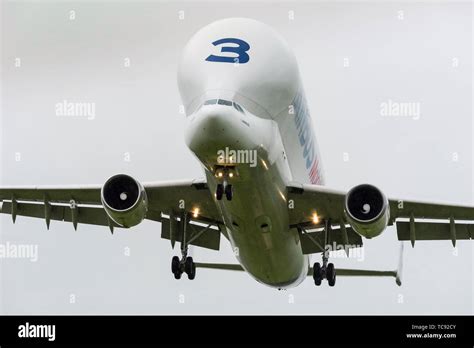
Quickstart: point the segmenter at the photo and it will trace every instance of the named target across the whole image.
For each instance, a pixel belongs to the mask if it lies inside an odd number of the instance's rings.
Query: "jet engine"
[[[142,185],[136,180],[130,176],[123,174],[118,174],[108,179],[101,190],[101,200],[105,210],[109,218],[124,228],[132,227],[140,223],[145,218],[148,208],[148,204],[146,192]]]
[[[345,214],[352,228],[359,234],[367,238],[371,238],[379,235],[384,231],[388,224],[390,215],[390,211],[388,201],[384,194],[377,187],[367,184],[362,184],[351,189],[347,194],[345,200]]]

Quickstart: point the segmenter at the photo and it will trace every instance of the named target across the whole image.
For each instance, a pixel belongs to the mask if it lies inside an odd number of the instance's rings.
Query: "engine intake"
[[[132,227],[140,223],[145,218],[148,207],[146,192],[141,184],[136,180],[130,176],[123,174],[118,174],[108,179],[101,190],[101,201],[108,216],[116,223],[123,227]]]
[[[350,224],[355,231],[366,238],[371,238],[379,235],[384,231],[388,224],[390,213],[388,201],[384,194],[377,187],[367,184],[362,184],[353,188],[347,193],[345,201],[345,214]]]

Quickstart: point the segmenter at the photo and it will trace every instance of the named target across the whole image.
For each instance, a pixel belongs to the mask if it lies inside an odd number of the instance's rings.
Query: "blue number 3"
[[[236,44],[239,46],[225,46],[221,47],[221,53],[230,52],[238,55],[235,57],[221,56],[211,55],[206,58],[206,61],[218,62],[233,63],[238,63],[243,64],[248,62],[250,58],[246,52],[250,49],[250,45],[246,42],[242,40],[234,38],[224,38],[211,43],[216,46],[228,43]]]

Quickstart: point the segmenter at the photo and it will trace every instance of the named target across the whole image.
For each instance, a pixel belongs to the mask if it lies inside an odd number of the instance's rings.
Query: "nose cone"
[[[211,110],[198,113],[195,118],[191,120],[191,126],[189,127],[187,132],[190,136],[189,140],[194,141],[198,140],[202,137],[205,137],[208,141],[210,137],[216,139],[220,138],[224,138],[226,133],[231,125],[229,118],[234,116],[228,114],[227,110],[223,110],[222,108],[214,108]]]
[[[227,147],[234,149],[239,149],[253,146],[248,137],[249,128],[242,121],[240,114],[237,111],[225,106],[214,105],[212,106],[204,106],[196,113],[190,117],[188,127],[186,131],[185,137],[187,145],[198,157],[207,161],[216,162],[218,151],[223,150]]]

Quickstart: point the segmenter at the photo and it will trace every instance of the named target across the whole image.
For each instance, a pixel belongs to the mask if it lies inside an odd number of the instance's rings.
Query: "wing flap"
[[[452,240],[451,227],[450,222],[415,222],[414,228],[415,232],[414,236],[415,236],[414,240]],[[467,240],[474,239],[474,224],[458,223],[454,223],[455,233],[456,240]],[[410,222],[398,221],[396,223],[398,240],[407,241],[411,240],[410,229]]]
[[[77,222],[80,224],[92,224],[96,225],[109,226],[109,220],[113,227],[120,227],[111,221],[110,221],[106,213],[102,207],[82,206],[76,206],[77,212]],[[45,219],[45,205],[41,204],[24,202],[17,202],[17,215],[20,216]],[[50,220],[72,222],[73,220],[73,215],[70,207],[63,205],[55,205],[51,204]],[[1,205],[1,209],[0,212],[6,214],[12,214],[12,202],[8,201],[4,201]]]
[[[347,237],[346,241],[341,229],[331,229],[329,236],[329,241],[328,243],[331,247],[333,251],[340,250],[347,250],[353,248],[362,247],[363,245],[362,239],[360,235],[355,232],[351,227],[346,227]],[[300,233],[300,238],[303,254],[310,254],[319,253],[324,251],[324,231],[317,231],[319,232]]]
[[[196,263],[196,267],[199,268],[203,268],[221,270],[240,271],[244,271],[243,267],[241,265],[237,264],[228,264],[208,263]]]
[[[392,220],[403,217],[408,218],[412,215],[417,218],[426,219],[449,219],[452,217],[456,220],[474,220],[474,207],[460,205],[444,204],[425,202],[420,202],[405,200],[398,200],[392,199],[389,201],[390,209],[390,216]]]
[[[211,225],[207,226],[203,226],[188,222],[186,226],[187,235],[191,245],[197,246],[209,249],[215,250],[219,250],[220,246],[220,238],[221,232],[217,229],[211,228],[210,229]],[[162,217],[162,225],[161,238],[171,240],[171,231],[170,220]],[[181,242],[183,238],[182,234],[177,233],[177,235],[172,237],[174,241]],[[182,229],[178,227],[176,231],[181,231]],[[176,221],[177,224],[181,224],[181,221]]]

